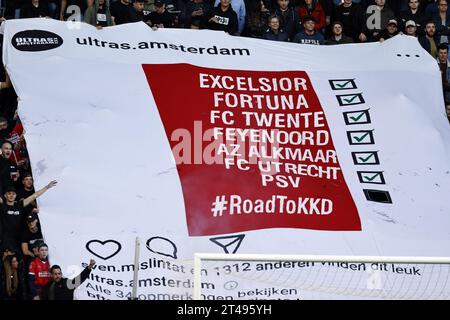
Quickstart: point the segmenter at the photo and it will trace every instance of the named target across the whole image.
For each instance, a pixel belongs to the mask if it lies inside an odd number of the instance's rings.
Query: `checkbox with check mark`
[[[364,97],[363,99],[362,93],[355,93],[357,94],[352,94],[336,95],[336,97],[340,106],[348,106],[353,105],[364,104],[365,102]]]
[[[355,79],[332,79],[334,80],[329,80],[330,85],[333,91],[334,90],[346,90],[357,89],[356,82],[355,84]]]
[[[360,151],[362,152],[352,152],[352,156],[354,164],[357,165],[376,165],[380,164],[380,161],[378,155],[378,151],[364,151],[366,152]]]
[[[348,139],[350,145],[361,145],[374,144],[374,140],[373,131],[375,130],[359,130],[355,131],[347,131],[347,135]]]
[[[361,183],[378,184],[385,184],[385,181],[384,176],[382,171],[359,171],[357,172],[359,180]]]
[[[343,114],[346,125],[366,124],[370,124],[371,122],[369,111],[371,109],[367,109],[367,110],[344,112]]]

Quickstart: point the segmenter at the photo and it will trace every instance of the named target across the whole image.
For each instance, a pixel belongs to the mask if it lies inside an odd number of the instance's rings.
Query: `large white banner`
[[[98,30],[86,24],[67,23],[45,19],[29,19],[6,22],[4,61],[20,99],[19,114],[23,121],[37,188],[55,178],[59,185],[39,199],[40,215],[52,262],[61,265],[66,275],[73,275],[93,256],[98,263],[90,278],[76,291],[79,299],[127,299],[133,287],[134,238],[140,237],[139,299],[192,299],[194,252],[229,253],[361,255],[386,256],[450,256],[450,127],[444,112],[440,75],[436,62],[422,49],[415,38],[403,36],[381,43],[335,46],[310,46],[233,37],[221,32],[184,30],[152,30],[142,22]],[[372,294],[389,287],[405,297],[416,297],[426,291],[438,299],[449,295],[448,268],[440,269],[393,265],[263,264],[245,263],[215,264],[202,270],[203,299],[352,298],[395,297]],[[370,287],[373,271],[381,272],[388,282]],[[294,275],[307,271],[323,274],[303,281]],[[328,291],[323,279],[334,274],[333,280]],[[347,269],[349,274],[336,277],[337,269]]]

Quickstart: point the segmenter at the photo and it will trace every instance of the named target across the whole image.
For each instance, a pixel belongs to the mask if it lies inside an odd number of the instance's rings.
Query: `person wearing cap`
[[[399,22],[404,28],[402,29],[406,29],[406,23],[411,20],[411,21],[415,22],[416,27],[418,30],[422,30],[425,25],[427,19],[421,7],[421,1],[417,0],[409,0],[408,3],[408,8],[404,11],[400,12],[399,17]],[[402,26],[399,26],[399,30],[400,28]]]
[[[110,5],[109,0],[95,0],[94,5],[86,9],[84,16],[84,20],[85,22],[94,26],[98,28],[108,27],[113,25],[110,9]]]
[[[127,14],[125,18],[125,22],[123,23],[131,23],[143,21],[145,20],[144,11],[143,13],[144,7],[144,0],[134,0],[131,6],[128,11],[127,9]]]
[[[75,289],[81,285],[89,276],[96,262],[92,258],[89,263],[85,268],[78,276],[73,279],[67,279],[62,276],[61,267],[57,265],[53,265],[50,270],[51,276],[51,281],[44,287],[43,294],[43,300],[74,300],[74,293]]]
[[[382,42],[391,38],[399,34],[398,27],[398,23],[396,19],[390,19],[388,23],[386,28],[376,37],[375,36],[375,40],[380,40],[378,41]]]
[[[268,24],[269,28],[263,35],[263,39],[275,41],[288,41],[288,35],[284,31],[280,29],[280,25],[278,16],[274,14],[273,14],[269,16],[268,20]]]
[[[363,33],[359,39],[361,42],[370,41],[378,41],[380,37],[380,33],[386,28],[389,21],[395,18],[394,12],[386,6],[386,0],[375,0],[375,5],[373,10],[368,10],[364,16],[363,21]]]
[[[304,30],[296,34],[293,39],[292,42],[296,43],[305,44],[319,45],[323,44],[324,40],[324,39],[323,35],[315,30],[315,19],[311,16],[306,16],[303,20],[303,24]]]
[[[15,188],[11,186],[6,189],[4,193],[4,200],[0,198],[0,217],[3,228],[3,245],[7,245],[16,249],[19,253],[20,241],[20,235],[25,226],[24,206],[25,207],[42,195],[48,190],[56,185],[57,181],[52,181],[43,188],[36,192],[32,195],[20,201],[15,202],[17,194]]]
[[[417,26],[414,20],[408,20],[405,24],[405,31],[404,33],[409,36],[412,36],[417,38]]]
[[[24,256],[27,267],[36,256],[33,250],[34,245],[42,241],[43,243],[43,236],[41,231],[39,227],[38,219],[37,215],[33,213],[29,213],[25,218],[27,226],[26,230],[23,231],[21,235],[21,249]]]
[[[173,28],[175,24],[175,18],[172,14],[168,12],[166,8],[166,4],[164,0],[155,0],[154,3],[155,11],[151,12],[148,17],[150,24],[153,28]]]
[[[332,35],[323,43],[326,45],[331,45],[344,44],[353,43],[353,39],[347,36],[343,33],[343,25],[340,21],[336,21],[331,24],[331,29]]]
[[[43,290],[45,286],[50,280],[50,263],[48,257],[48,247],[45,243],[41,243],[38,248],[38,255],[31,263],[28,270],[28,277],[30,293],[32,300],[41,300],[42,298]]]
[[[297,12],[289,6],[289,0],[277,0],[277,6],[273,13],[277,15],[279,19],[280,23],[280,29],[284,30],[287,34],[290,40],[297,34],[300,29],[300,19]]]
[[[219,30],[224,31],[231,35],[235,35],[238,31],[238,20],[236,12],[232,8],[230,0],[220,0],[220,2],[212,11],[208,19],[208,28],[214,30]]]

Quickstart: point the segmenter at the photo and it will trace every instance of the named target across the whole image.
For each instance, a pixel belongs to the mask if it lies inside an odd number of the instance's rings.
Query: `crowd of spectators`
[[[58,265],[51,266],[48,257],[48,248],[44,241],[38,214],[39,210],[36,200],[48,190],[56,185],[56,181],[52,181],[40,190],[35,191],[29,158],[24,137],[25,132],[17,112],[18,98],[4,67],[0,53],[0,300],[32,300],[47,299],[52,300],[73,299],[73,290],[87,278],[95,262],[91,261],[87,268],[77,277],[70,281],[62,277],[61,269]],[[34,0],[20,6],[20,15],[26,14],[32,16],[40,11],[33,6]],[[20,1],[7,3],[6,10],[2,9],[1,23],[5,18],[14,18],[6,15],[12,4],[16,5]],[[3,53],[3,35],[0,34],[0,46]]]
[[[400,33],[416,38],[422,47],[436,60],[441,72],[445,106],[450,121],[450,63],[448,59],[448,47],[450,32],[450,11],[446,0],[255,0],[0,0],[0,20],[43,17],[68,21],[83,21],[99,28],[141,21],[153,28],[183,28],[221,30],[231,35],[297,43],[307,45],[332,45],[384,41]],[[35,193],[24,136],[24,131],[17,113],[18,98],[1,61],[0,72],[0,278],[0,299],[13,299],[72,298],[74,293],[65,287],[67,280],[61,281],[61,269],[57,266],[49,267],[48,248],[44,241],[40,226],[36,199],[56,184],[55,180]],[[91,261],[88,268],[80,276],[85,280],[95,262]]]

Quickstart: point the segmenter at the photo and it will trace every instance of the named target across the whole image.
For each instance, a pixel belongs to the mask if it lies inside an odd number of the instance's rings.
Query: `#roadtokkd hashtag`
[[[227,196],[224,195],[216,196],[215,200],[212,204],[212,209],[213,217],[222,216],[224,212],[230,215],[249,214],[272,214],[276,213],[281,214],[294,214],[317,215],[329,215],[333,213],[333,203],[330,199],[322,198],[299,197],[294,199],[288,199],[288,197],[283,195],[274,195],[267,199],[245,199],[238,195],[229,195],[229,201],[226,200]]]

